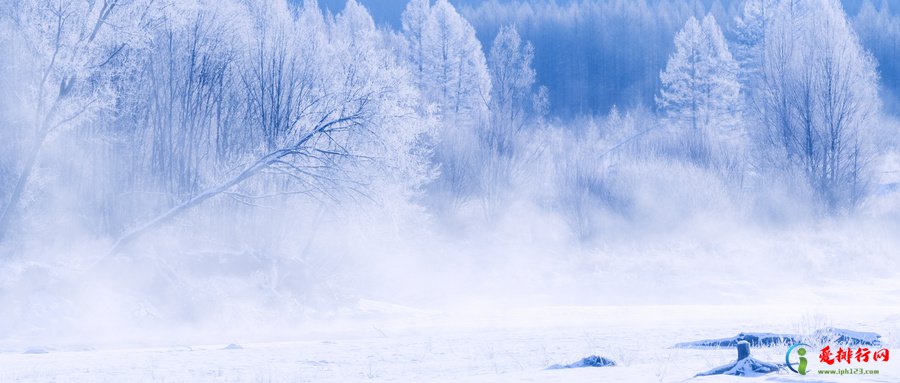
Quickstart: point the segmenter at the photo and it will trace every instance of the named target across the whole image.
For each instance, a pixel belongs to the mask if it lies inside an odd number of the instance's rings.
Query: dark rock
[[[232,343],[223,348],[223,350],[238,350],[243,349],[243,347],[237,344]]]
[[[767,347],[789,345],[804,342],[814,344],[837,344],[855,346],[865,345],[870,346],[877,346],[881,344],[879,334],[870,332],[863,332],[834,328],[824,328],[815,331],[811,337],[804,337],[794,334],[756,333],[742,333],[730,338],[710,339],[676,344],[674,348],[725,348],[736,347],[740,340],[746,340],[751,347]]]
[[[776,346],[788,344],[798,343],[799,336],[791,334],[757,333],[741,333],[736,336],[727,338],[703,340],[676,344],[675,348],[727,348],[736,347],[738,342],[741,340],[748,342],[751,347],[770,346]]]
[[[709,371],[697,374],[697,376],[722,375],[747,376],[758,376],[774,372],[779,370],[780,366],[773,364],[760,361],[752,357],[747,357],[747,358],[722,366],[713,369]]]
[[[750,355],[750,347],[749,342],[742,340],[737,343],[738,356],[737,360],[742,360],[749,357]]]
[[[592,355],[574,363],[566,365],[562,365],[556,364],[551,366],[547,368],[548,370],[555,369],[582,368],[585,367],[601,367],[616,366],[616,364],[613,360],[603,357]]]
[[[881,345],[879,334],[871,332],[862,332],[830,327],[818,330],[814,334],[814,338],[822,344],[837,344],[855,346],[877,346]]]
[[[766,374],[777,371],[781,368],[778,365],[760,361],[750,356],[750,343],[745,340],[739,340],[736,345],[738,353],[737,361],[732,363],[715,368],[709,371],[697,374],[699,376],[720,375],[718,374],[741,376],[757,376]]]

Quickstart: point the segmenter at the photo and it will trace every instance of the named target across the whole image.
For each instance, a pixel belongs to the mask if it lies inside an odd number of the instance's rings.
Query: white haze
[[[35,346],[78,348],[273,341],[307,338],[367,323],[403,322],[411,307],[422,312],[453,312],[467,318],[505,308],[541,306],[745,305],[896,305],[900,216],[900,160],[896,103],[871,92],[847,90],[869,112],[848,128],[866,164],[824,188],[766,135],[766,103],[741,90],[742,115],[732,122],[740,139],[713,137],[700,159],[678,113],[657,105],[666,61],[648,60],[619,77],[613,50],[590,55],[598,62],[555,63],[539,51],[547,41],[527,45],[543,24],[531,19],[493,24],[475,4],[465,8],[475,28],[447,1],[412,0],[426,10],[420,38],[409,25],[375,23],[364,6],[351,0],[341,14],[325,14],[313,3],[222,1],[167,2],[133,1],[116,8],[93,42],[84,39],[103,11],[61,1],[5,1],[0,14],[0,207],[7,207],[31,152],[38,150],[37,160],[0,236],[0,351],[20,351]],[[176,206],[226,183],[261,157],[291,146],[316,125],[340,120],[337,130],[316,136],[296,153],[133,238],[126,235]],[[673,0],[646,51],[675,52],[675,35],[698,10]],[[837,1],[803,0],[810,8],[821,5],[834,25],[836,47],[885,51],[882,47],[864,47]],[[415,61],[417,37],[425,50],[437,48],[432,28],[447,28],[454,62]],[[575,78],[549,85],[541,71],[557,63],[616,83]],[[851,79],[893,95],[861,52],[860,61],[845,64],[863,73]],[[55,60],[54,7],[72,14]],[[75,84],[56,112],[50,107],[70,77]],[[291,83],[294,94],[265,95],[280,81]],[[577,6],[555,16],[581,26]],[[756,83],[739,73],[731,73],[740,88]],[[44,118],[54,127],[43,139],[39,131]],[[727,48],[737,47],[733,30],[726,30]],[[557,104],[584,96],[591,105]],[[492,52],[499,31],[507,45]],[[513,34],[507,23],[531,28]],[[722,108],[712,105],[709,114],[725,115]],[[441,75],[441,64],[459,71]],[[191,61],[192,42],[201,61]],[[515,78],[503,83],[499,70]]]

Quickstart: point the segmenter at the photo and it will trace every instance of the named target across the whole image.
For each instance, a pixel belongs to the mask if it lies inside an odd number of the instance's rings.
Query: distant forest
[[[513,0],[457,0],[451,1],[472,24],[482,45],[488,48],[502,25],[515,25],[525,40],[531,41],[535,47],[535,66],[538,83],[547,86],[553,101],[549,108],[554,117],[566,118],[579,115],[606,114],[612,106],[629,107],[640,104],[652,107],[654,93],[659,85],[659,74],[672,50],[671,37],[691,15],[700,18],[708,12],[715,16],[727,37],[734,38],[734,20],[741,14],[742,0],[570,0],[544,1]],[[900,4],[882,0],[841,0],[845,11],[850,17],[863,44],[878,60],[885,111],[891,114],[900,114],[900,64],[896,58],[900,56]],[[399,28],[401,13],[407,2],[401,0],[360,1],[370,9],[376,22]],[[344,0],[320,0],[319,5],[336,13],[343,8]]]

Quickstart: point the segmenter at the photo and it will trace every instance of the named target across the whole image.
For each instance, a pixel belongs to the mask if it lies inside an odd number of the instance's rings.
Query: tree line
[[[113,239],[115,253],[152,229],[169,224],[201,205],[214,211],[252,209],[262,201],[289,203],[294,198],[330,202],[363,200],[421,206],[440,218],[477,205],[485,218],[494,217],[525,193],[549,210],[565,212],[578,233],[592,219],[584,204],[624,214],[637,203],[623,180],[644,177],[650,168],[623,175],[622,165],[662,161],[696,168],[740,194],[763,193],[769,182],[803,182],[797,187],[826,213],[850,212],[864,201],[872,179],[869,166],[877,155],[872,127],[881,117],[876,58],[860,42],[870,31],[857,32],[853,25],[894,25],[886,6],[863,5],[857,19],[849,19],[837,0],[746,0],[729,30],[724,32],[715,14],[727,14],[721,7],[700,10],[688,2],[600,2],[547,10],[525,3],[502,9],[496,1],[483,6],[506,22],[483,47],[476,28],[447,0],[410,0],[403,13],[399,30],[376,25],[366,8],[352,0],[338,14],[324,13],[317,3],[223,1],[191,3],[160,0],[71,2],[52,0],[17,0],[0,7],[3,85],[0,150],[0,241],[20,239],[58,217],[95,235]],[[525,38],[547,28],[562,28],[554,34],[585,35],[599,43],[597,51],[561,44],[552,52],[535,53],[549,43]],[[587,77],[541,85],[541,72],[551,58],[560,74],[590,73]],[[564,120],[547,118],[553,107],[573,114],[605,106],[608,113]],[[603,57],[608,47],[639,39],[610,60]],[[878,47],[896,45],[897,39],[882,38]],[[535,173],[556,181],[539,186]],[[477,23],[486,15],[468,10]],[[564,21],[545,26],[553,17]]]

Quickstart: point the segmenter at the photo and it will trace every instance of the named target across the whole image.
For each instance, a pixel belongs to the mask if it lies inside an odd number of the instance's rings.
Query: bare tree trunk
[[[34,145],[25,162],[9,200],[5,205],[0,213],[0,242],[2,242],[9,229],[10,222],[19,204],[47,135],[55,126],[51,126],[51,121],[57,117],[57,111],[61,102],[69,96],[76,79],[74,74],[65,77],[60,81],[58,93],[52,105],[42,119],[44,87],[47,83],[51,69],[58,65],[56,60],[62,46],[59,39],[61,33],[64,16],[60,12],[56,29],[56,44],[49,65],[44,71],[42,78],[38,86],[39,91],[37,113],[38,117],[35,121],[42,121],[36,133]],[[100,30],[118,4],[118,0],[105,1],[86,41],[85,46],[92,43]],[[107,62],[120,52],[120,48],[107,58]],[[73,118],[64,118],[60,124],[64,123]]]
[[[221,185],[207,190],[172,208],[146,223],[141,225],[136,228],[131,230],[119,238],[111,249],[109,253],[114,254],[120,251],[127,245],[145,233],[163,224],[187,210],[200,204],[205,201],[222,193],[241,183],[286,154],[279,157],[268,158],[269,156],[262,158],[235,177]]]
[[[59,94],[50,109],[44,117],[36,135],[32,150],[29,151],[28,155],[9,200],[4,207],[2,213],[0,213],[0,242],[2,242],[9,229],[9,225],[15,211],[19,204],[45,140],[51,128],[50,121],[54,116],[61,100],[68,95],[68,94],[75,79],[70,77],[61,82]]]
[[[274,151],[260,158],[236,176],[218,186],[209,189],[193,197],[170,209],[147,222],[127,232],[117,240],[107,255],[112,255],[121,251],[129,244],[141,236],[211,198],[223,193],[240,184],[265,169],[279,162],[284,158],[291,155],[302,155],[306,144],[320,135],[327,135],[332,130],[340,125],[353,121],[358,116],[354,115],[349,117],[342,117],[325,123],[321,123],[315,128],[300,138],[295,145],[289,148]]]
[[[28,153],[28,157],[18,178],[13,191],[0,216],[0,242],[3,241],[9,229],[9,225],[12,217],[20,201],[37,159],[38,155],[43,144],[45,134],[42,134],[37,140],[32,150]]]

